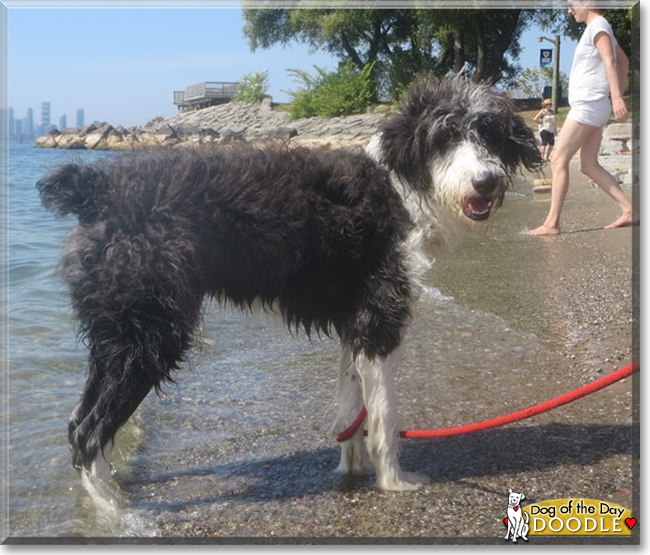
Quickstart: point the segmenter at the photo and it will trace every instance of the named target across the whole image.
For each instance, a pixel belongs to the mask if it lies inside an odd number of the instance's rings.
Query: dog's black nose
[[[500,177],[491,172],[486,172],[476,176],[472,180],[472,184],[477,193],[483,196],[489,196],[496,190],[500,183]]]

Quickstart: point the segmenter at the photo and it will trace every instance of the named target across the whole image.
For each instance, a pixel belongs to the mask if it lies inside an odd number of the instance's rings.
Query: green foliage
[[[528,68],[522,71],[518,79],[518,85],[529,98],[541,98],[545,86],[552,86],[553,80],[553,68],[538,68],[534,69]],[[565,72],[560,71],[560,87],[565,96],[568,92],[568,78]]]
[[[268,72],[255,72],[244,76],[240,82],[236,93],[232,100],[246,102],[251,104],[261,102],[267,95],[269,84],[269,78]]]
[[[374,97],[372,75],[374,64],[368,64],[361,71],[357,70],[352,62],[348,60],[334,72],[328,72],[314,65],[317,74],[311,75],[304,71],[295,69],[288,70],[289,74],[302,84],[302,88],[296,92],[288,91],[292,98],[288,117],[293,120],[312,116],[332,117],[362,113],[371,104]]]
[[[374,62],[373,83],[374,100],[398,98],[401,90],[407,87],[416,75],[427,72],[439,77],[457,73],[467,67],[473,81],[516,85],[521,69],[517,66],[523,31],[535,24],[565,36],[578,38],[583,30],[570,17],[565,6],[558,9],[479,9],[463,9],[371,8],[372,2],[365,9],[345,9],[346,2],[340,1],[340,8],[311,9],[313,2],[294,2],[295,9],[277,9],[275,0],[251,2],[243,1],[244,33],[252,50],[297,42],[308,45],[313,51],[326,50],[341,60],[351,60],[359,68]],[[631,59],[633,69],[639,67],[639,56],[631,56],[640,44],[640,8],[638,3],[631,9],[605,10],[604,15],[611,22],[618,41]]]
[[[262,8],[248,8],[244,1],[244,32],[253,50],[279,44],[285,45],[295,41],[306,44],[313,50],[326,50],[342,60],[350,59],[359,68],[376,61],[373,78],[375,100],[398,97],[397,91],[407,86],[417,74],[426,73],[442,76],[456,73],[467,64],[473,68],[472,80],[494,82],[515,77],[518,69],[513,63],[519,54],[521,34],[540,10],[499,9],[415,9],[411,8],[381,9],[344,9],[346,2],[340,2],[341,8],[312,9],[306,3],[296,2],[297,6],[304,9],[272,9],[274,1],[268,0]]]

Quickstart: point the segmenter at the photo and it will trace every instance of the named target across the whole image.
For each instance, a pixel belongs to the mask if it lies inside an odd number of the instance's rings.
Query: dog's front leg
[[[398,418],[394,390],[394,374],[398,357],[395,351],[384,358],[378,356],[372,360],[361,353],[357,359],[357,368],[362,380],[364,400],[368,411],[367,423],[368,429],[367,449],[371,460],[375,467],[377,474],[377,484],[382,490],[395,491],[414,490],[429,481],[426,477],[412,473],[406,473],[401,470],[398,459]]]

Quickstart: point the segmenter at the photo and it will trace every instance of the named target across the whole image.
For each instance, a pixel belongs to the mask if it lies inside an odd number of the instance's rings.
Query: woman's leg
[[[569,186],[569,166],[571,159],[592,134],[599,132],[599,128],[586,125],[567,118],[564,124],[551,157],[552,184],[551,191],[551,205],[546,219],[542,225],[527,232],[527,235],[539,236],[544,235],[555,235],[560,234],[560,218],[563,205]]]
[[[602,128],[600,128],[596,134],[590,135],[580,149],[580,158],[579,162],[581,171],[596,183],[601,189],[618,203],[621,209],[622,215],[612,223],[606,226],[607,229],[611,228],[624,227],[638,221],[638,216],[634,211],[631,203],[612,175],[599,164],[598,159],[598,154],[602,139]]]

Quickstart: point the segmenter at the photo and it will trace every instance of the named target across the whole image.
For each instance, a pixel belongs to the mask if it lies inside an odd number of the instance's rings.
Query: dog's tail
[[[36,184],[44,207],[61,216],[72,213],[77,215],[81,221],[93,220],[96,216],[104,193],[98,179],[98,170],[94,167],[78,163],[72,163],[55,168]]]

